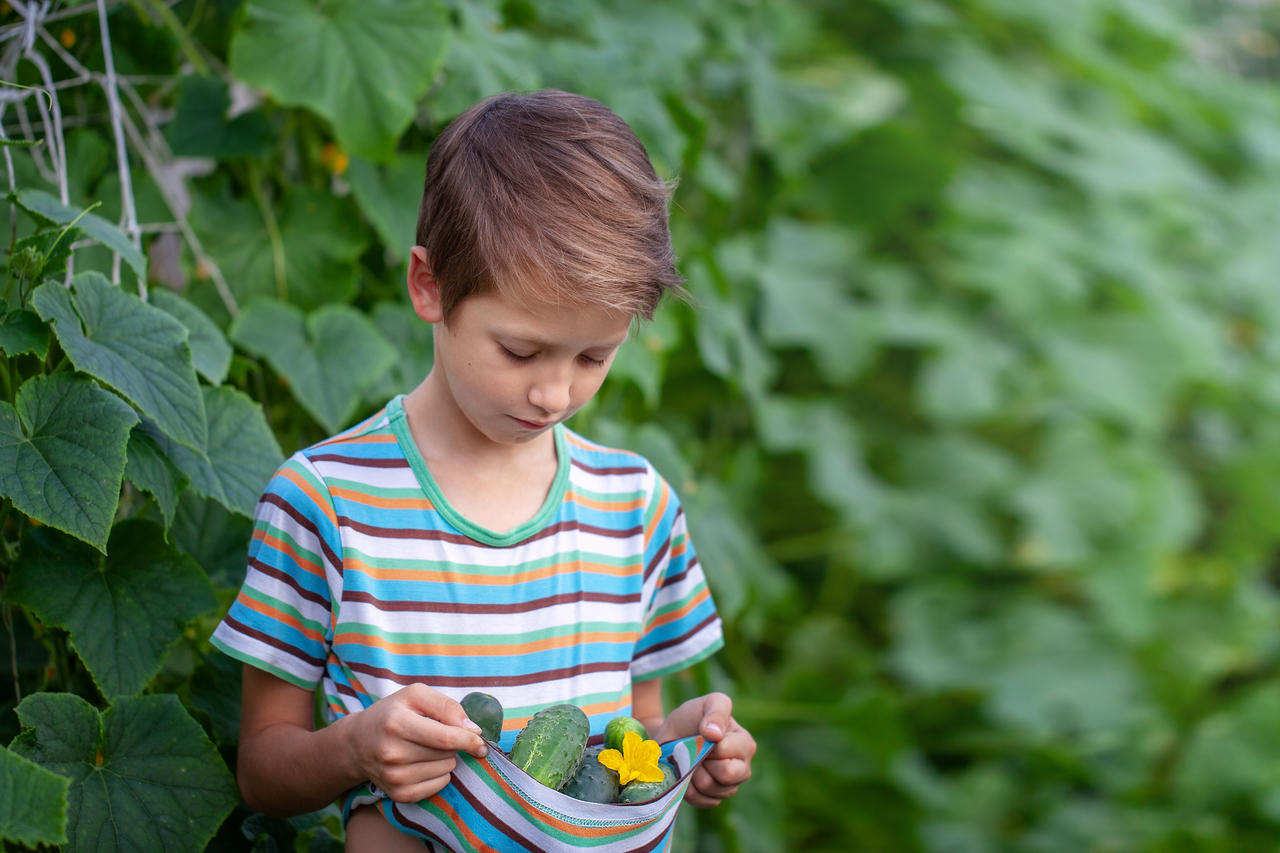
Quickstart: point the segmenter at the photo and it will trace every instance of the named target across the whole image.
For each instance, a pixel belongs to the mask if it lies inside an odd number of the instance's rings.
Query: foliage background
[[[201,825],[173,825],[149,850],[338,850],[333,812],[280,822],[249,812],[226,792],[236,733],[238,675],[205,642],[242,577],[246,504],[264,465],[361,417],[426,374],[431,342],[407,308],[401,287],[426,152],[434,135],[463,107],[500,89],[556,86],[597,97],[634,125],[663,175],[679,178],[671,227],[694,303],[668,306],[625,347],[605,388],[574,427],[647,453],[680,490],[729,635],[725,653],[670,689],[671,696],[724,688],[761,744],[752,781],[723,808],[681,816],[678,849],[711,851],[1231,851],[1275,849],[1280,840],[1280,706],[1277,584],[1280,580],[1280,105],[1274,85],[1280,5],[1270,1],[688,0],[649,3],[506,0],[139,0],[133,3],[8,3],[0,21],[3,80],[33,88],[5,90],[5,136],[42,144],[8,148],[17,190],[36,189],[120,228],[71,231],[73,272],[96,271],[184,321],[209,440],[176,440],[139,398],[77,357],[65,323],[40,357],[5,335],[6,401],[26,413],[17,388],[95,377],[131,404],[149,441],[130,439],[121,497],[71,496],[118,519],[110,541],[51,522],[4,476],[1,728],[0,791],[32,791],[29,809],[0,807],[0,838],[106,850],[142,845],[139,826],[97,816],[111,764],[139,758],[112,725],[166,713],[154,732],[197,722],[215,747],[188,758],[210,788]],[[86,638],[130,628],[94,613],[68,617],[47,592],[54,565],[97,565],[116,601],[139,590],[136,554],[193,575],[183,597],[208,606],[159,619],[147,605],[131,612],[153,635],[141,660],[122,642],[95,659]],[[11,245],[7,325],[59,317],[25,285],[66,279],[58,262],[27,281],[21,243]],[[212,436],[231,405],[256,432],[256,464],[218,463]],[[16,238],[50,239],[72,216],[31,195],[9,213]],[[55,709],[101,731],[74,762],[51,756]],[[105,279],[75,279],[78,316]],[[142,784],[139,806],[182,814]],[[18,755],[73,777],[68,789]],[[143,248],[147,270],[118,257]]]

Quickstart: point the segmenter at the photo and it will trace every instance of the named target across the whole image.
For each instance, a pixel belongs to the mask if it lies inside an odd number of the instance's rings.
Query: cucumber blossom
[[[504,711],[499,701],[491,695],[479,692],[471,692],[464,697],[460,703],[468,718],[480,727],[482,736],[489,741],[496,742],[501,738]]]
[[[605,729],[605,744],[607,748],[614,749],[621,751],[625,734],[629,731],[634,731],[643,739],[648,739],[648,732],[642,723],[633,717],[629,716],[617,716],[610,720]]]
[[[538,711],[519,734],[512,748],[510,758],[513,763],[543,785],[558,790],[571,776],[582,759],[589,733],[589,721],[582,709],[570,704],[558,704]]]

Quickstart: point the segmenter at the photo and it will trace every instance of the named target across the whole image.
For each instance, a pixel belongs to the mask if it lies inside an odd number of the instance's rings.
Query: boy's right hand
[[[433,795],[449,783],[458,750],[483,758],[487,748],[476,724],[469,719],[457,701],[419,682],[406,687],[351,716],[349,742],[356,764],[369,780],[396,802],[415,802]]]

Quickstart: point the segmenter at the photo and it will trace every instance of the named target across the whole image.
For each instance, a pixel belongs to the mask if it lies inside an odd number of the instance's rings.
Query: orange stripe
[[[456,811],[443,797],[433,795],[430,799],[436,805],[449,817],[453,829],[461,833],[470,843],[472,849],[480,851],[490,851],[494,849],[486,844],[465,825]]]
[[[380,497],[354,489],[333,486],[330,489],[332,496],[344,498],[361,505],[387,509],[409,509],[430,510],[434,509],[434,505],[428,500],[424,498],[404,498]]]
[[[395,654],[444,655],[460,654],[481,656],[503,654],[527,654],[575,646],[590,642],[623,642],[636,639],[635,632],[611,632],[597,631],[544,639],[527,643],[455,645],[435,643],[398,643],[359,632],[345,631],[334,637],[334,643],[347,642],[388,651]]]
[[[642,508],[645,502],[643,498],[637,498],[624,502],[609,501],[590,498],[571,490],[567,494],[568,499],[586,508],[607,511],[628,511]]]
[[[316,506],[320,508],[326,515],[331,523],[336,527],[337,521],[328,498],[315,490],[312,485],[293,469],[285,467],[281,472],[283,476],[292,482],[310,498]]]
[[[297,565],[321,579],[326,579],[323,567],[319,564],[299,553],[291,543],[278,536],[270,533],[265,529],[254,529],[253,538],[279,551],[288,554]]]
[[[296,629],[312,640],[323,642],[323,635],[314,629],[308,627],[295,617],[287,613],[246,595],[243,591],[237,598],[238,603],[273,620],[286,624]]]
[[[317,443],[317,447],[343,443],[366,444],[383,444],[396,443],[397,439],[393,434],[376,433],[349,437],[344,433],[340,433],[332,437]]]
[[[669,502],[670,494],[670,488],[664,481],[658,480],[661,485],[661,490],[658,507],[653,516],[649,526],[645,532],[646,541],[652,541],[654,532],[656,528],[665,514]]]
[[[601,563],[582,561],[555,564],[510,575],[470,575],[450,570],[429,571],[421,569],[388,569],[375,567],[353,558],[347,558],[344,562],[347,571],[355,570],[362,572],[372,579],[382,581],[405,580],[472,585],[502,585],[511,586],[564,574],[585,571],[615,577],[628,577],[636,574],[636,565],[617,566]]]
[[[677,620],[681,618],[701,604],[710,596],[709,589],[704,587],[702,591],[683,607],[665,614],[653,621],[649,626],[650,630]]]
[[[627,694],[620,702],[600,702],[580,707],[587,715],[592,716],[599,714],[616,714],[631,704],[631,694]],[[524,728],[532,718],[531,715],[518,718],[504,718],[502,731],[518,731]]]

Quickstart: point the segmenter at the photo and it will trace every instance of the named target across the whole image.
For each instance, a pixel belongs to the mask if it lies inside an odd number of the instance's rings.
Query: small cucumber
[[[668,790],[677,782],[678,778],[674,769],[667,761],[659,762],[665,778],[660,782],[644,782],[632,781],[622,788],[617,800],[618,804],[631,804],[643,802],[658,798]]]
[[[501,737],[504,712],[499,700],[491,695],[480,692],[471,692],[464,697],[460,703],[468,718],[480,727],[482,736],[490,741],[495,742],[499,741]]]
[[[616,802],[621,788],[618,772],[599,763],[598,757],[605,747],[600,745],[587,748],[573,775],[561,788],[561,792],[577,799],[590,802],[611,804]]]
[[[559,704],[537,711],[517,737],[510,753],[511,761],[543,785],[558,790],[572,775],[582,758],[589,734],[589,721],[582,709],[570,704]]]
[[[604,736],[606,748],[621,750],[625,733],[629,731],[634,731],[643,739],[648,739],[648,732],[642,723],[633,717],[629,716],[617,716],[610,720],[606,727]]]

